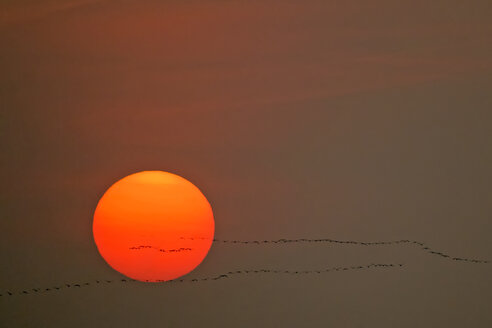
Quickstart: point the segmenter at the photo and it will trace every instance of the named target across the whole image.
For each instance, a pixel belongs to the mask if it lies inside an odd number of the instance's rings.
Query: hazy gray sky
[[[414,239],[453,256],[491,260],[492,172],[492,7],[489,1],[217,1],[102,0],[98,1],[1,1],[0,6],[0,90],[1,182],[0,293],[77,282],[122,278],[100,258],[92,238],[92,215],[99,198],[112,183],[126,175],[143,170],[162,170],[179,174],[196,184],[211,202],[215,214],[217,239],[329,238],[366,241]],[[409,245],[370,247],[324,244],[302,244],[247,246],[214,244],[208,258],[189,278],[212,276],[239,269],[277,269],[304,270],[375,263],[402,263],[402,268],[327,273],[320,275],[250,275],[196,284],[169,285],[117,284],[64,290],[40,295],[0,296],[0,327],[135,327],[250,326],[427,327],[490,327],[491,264],[462,263],[430,254]]]

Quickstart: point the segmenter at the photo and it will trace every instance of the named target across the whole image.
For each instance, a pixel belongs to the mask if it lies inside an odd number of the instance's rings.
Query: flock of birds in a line
[[[303,243],[330,243],[348,245],[373,246],[385,246],[403,244],[407,244],[416,246],[430,254],[436,255],[449,260],[485,264],[490,262],[486,260],[483,260],[455,257],[449,255],[441,252],[435,251],[422,242],[410,240],[381,241],[371,242],[364,242],[347,240],[323,239],[303,239],[252,240],[229,240],[213,239],[213,243],[234,244],[249,244],[253,245],[270,244]],[[264,269],[258,270],[244,270],[232,271],[217,276],[200,278],[186,279],[179,279],[168,281],[157,280],[152,282],[162,282],[171,283],[190,282],[213,281],[231,277],[235,275],[264,274],[291,274],[295,275],[310,274],[317,274],[341,271],[355,270],[375,268],[383,268],[402,267],[403,264],[374,264],[346,267],[336,267],[320,270],[309,270],[301,271]],[[91,283],[90,282],[70,284],[64,284],[59,286],[48,288],[34,288],[17,292],[13,292],[9,291],[0,293],[0,297],[5,296],[24,295],[51,292],[68,288],[79,288],[94,285],[117,282],[127,283],[137,281],[132,279],[122,279],[118,280],[97,280]],[[128,248],[131,250],[153,249],[163,253],[175,253],[187,251],[191,251],[194,249],[185,247],[170,249],[164,249],[149,245],[141,245]],[[190,238],[182,237],[179,239],[192,241],[209,240],[208,238],[194,237]]]
[[[128,248],[131,250],[151,249],[154,249],[160,251],[158,252],[167,253],[177,253],[185,251],[190,251],[194,249],[190,248],[184,248],[184,247],[173,249],[164,249],[153,246],[147,245],[139,245],[141,246],[136,246]]]
[[[460,261],[476,263],[490,263],[486,260],[482,260],[456,257],[451,256],[442,252],[433,250],[422,242],[410,240],[383,241],[369,242],[365,242],[345,240],[323,239],[307,239],[303,238],[301,239],[289,239],[267,240],[253,240],[249,241],[235,240],[229,240],[213,239],[213,243],[238,244],[249,244],[253,245],[268,244],[304,243],[329,243],[350,245],[369,246],[374,246],[408,244],[417,246],[428,253],[455,261]],[[191,248],[163,249],[155,246],[147,245],[141,245],[128,248],[131,250],[154,249],[164,253],[174,253],[194,250]],[[182,237],[180,239],[193,241],[210,240],[207,238],[203,238],[199,237],[191,238]]]
[[[228,240],[214,239],[214,243],[239,244],[254,244],[258,245],[263,244],[275,244],[298,243],[329,243],[350,245],[369,246],[385,246],[403,244],[407,244],[417,246],[428,253],[452,260],[476,263],[489,263],[489,260],[483,260],[455,257],[449,255],[432,249],[425,244],[421,242],[407,239],[391,241],[362,242],[358,241],[327,239],[307,239],[303,238],[301,239],[288,239],[266,240],[254,240],[250,241],[234,240]],[[180,239],[193,240],[202,240],[206,238],[187,238],[183,237]]]
[[[326,269],[318,270],[292,271],[294,270],[272,270],[268,269],[254,270],[244,270],[230,271],[225,274],[221,274],[216,276],[188,279],[178,279],[166,281],[162,280],[154,280],[156,281],[147,280],[147,282],[156,282],[169,284],[176,283],[181,283],[188,282],[192,283],[210,281],[216,281],[222,279],[230,278],[235,275],[268,274],[281,274],[294,275],[317,274],[336,272],[342,271],[342,272],[365,269],[388,268],[402,267],[404,264],[373,264],[345,267],[335,267]],[[116,283],[125,283],[138,282],[137,280],[131,279],[120,279],[118,280],[96,280],[92,282],[65,284],[48,288],[33,288],[15,292],[8,291],[0,294],[0,297],[5,296],[9,296],[35,294],[47,293],[55,291],[58,291],[69,288],[73,289],[78,288],[87,287],[93,285],[98,285]]]

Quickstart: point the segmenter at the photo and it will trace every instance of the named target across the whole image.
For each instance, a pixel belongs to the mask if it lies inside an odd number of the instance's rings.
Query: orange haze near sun
[[[214,220],[211,206],[201,191],[190,182],[176,175],[161,171],[144,171],[123,178],[110,187],[100,200],[94,213],[93,230],[95,242],[101,255],[112,268],[133,279],[152,282],[172,280],[188,273],[200,264],[207,254],[212,244],[214,233]]]

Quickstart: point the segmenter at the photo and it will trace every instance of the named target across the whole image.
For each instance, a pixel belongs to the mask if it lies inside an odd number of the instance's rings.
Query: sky
[[[1,0],[0,5],[0,180],[0,261],[0,326],[12,327],[163,327],[218,326],[313,327],[332,325],[346,327],[490,327],[491,264],[452,260],[426,251],[411,243],[376,246],[329,243],[242,244],[214,243],[206,260],[185,279],[212,277],[238,270],[281,270],[304,271],[385,263],[396,266],[311,274],[244,273],[217,280],[158,285],[120,282],[123,277],[107,266],[98,253],[92,235],[92,219],[97,202],[108,187],[126,175],[145,170],[164,170],[184,177],[199,187],[213,207],[217,240],[338,239],[364,242],[402,240],[417,241],[452,257],[491,260],[492,201],[492,93],[492,6],[489,1],[449,1],[203,0],[107,0],[67,1]],[[37,293],[31,289],[87,282],[91,285]],[[94,286],[96,280],[113,282]]]

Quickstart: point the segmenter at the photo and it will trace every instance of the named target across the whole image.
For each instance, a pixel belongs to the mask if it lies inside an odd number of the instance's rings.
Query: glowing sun
[[[182,177],[162,171],[143,171],[126,177],[118,181],[109,188],[100,200],[95,211],[93,225],[94,240],[101,255],[112,268],[129,277],[137,280],[154,282],[172,280],[188,273],[197,267],[207,255],[214,237],[214,219],[210,204],[198,188]]]

